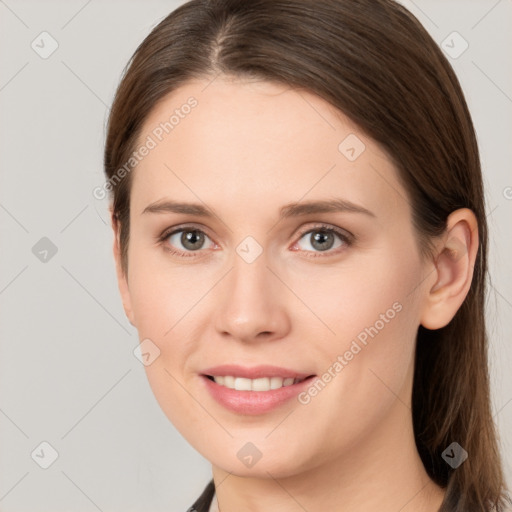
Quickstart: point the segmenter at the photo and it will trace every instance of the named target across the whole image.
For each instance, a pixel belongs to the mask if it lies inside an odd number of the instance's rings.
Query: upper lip
[[[202,371],[202,374],[210,376],[230,376],[254,379],[264,377],[298,378],[302,379],[312,375],[312,373],[306,373],[297,371],[290,369],[269,365],[262,365],[250,367],[244,367],[239,365],[229,364],[217,366],[208,368]]]

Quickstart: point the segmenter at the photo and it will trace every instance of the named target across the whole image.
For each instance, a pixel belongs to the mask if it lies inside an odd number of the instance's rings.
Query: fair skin
[[[477,221],[470,210],[462,209],[450,214],[446,233],[434,241],[435,255],[421,259],[407,195],[390,160],[380,147],[320,97],[279,84],[222,78],[187,83],[167,96],[146,118],[140,141],[193,95],[199,103],[133,170],[127,275],[122,270],[117,239],[118,225],[113,221],[118,280],[126,314],[142,340],[148,338],[160,348],[160,355],[145,371],[162,410],[190,444],[211,462],[221,512],[290,512],[326,510],[349,512],[437,512],[445,493],[428,478],[415,446],[411,413],[415,337],[419,324],[434,330],[448,324],[469,291],[478,244]],[[244,415],[226,409],[207,393],[200,372],[204,368],[227,363],[249,366],[272,364],[321,376],[364,329],[372,325],[397,302],[402,308],[324,388],[306,404],[291,400],[264,414]],[[372,212],[335,211],[278,218],[284,204],[342,198]],[[195,203],[208,207],[211,217],[165,211],[143,213],[147,206],[165,200]],[[192,224],[206,235],[196,251],[182,244],[180,233],[158,242],[158,237],[168,228]],[[351,245],[334,234],[332,247],[324,252],[312,243],[312,235],[319,232],[318,222],[354,235]],[[355,161],[349,161],[337,148],[349,134],[355,134],[367,147]],[[255,239],[263,252],[249,264],[235,249],[248,235]],[[252,467],[245,466],[236,454],[249,441],[263,454]],[[171,254],[165,247],[187,254]]]

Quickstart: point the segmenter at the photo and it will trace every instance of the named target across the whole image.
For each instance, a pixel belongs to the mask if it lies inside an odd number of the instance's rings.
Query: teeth
[[[236,378],[234,382],[234,388],[237,390],[251,390],[251,385],[252,383],[250,379],[244,378]]]
[[[276,377],[266,377],[254,379],[250,379],[246,378],[229,376],[214,376],[214,381],[218,384],[236,390],[261,391],[267,391],[280,388],[285,386],[289,386],[295,383],[301,382],[303,379],[286,378]]]
[[[270,387],[270,383],[268,378],[259,378],[251,381],[247,379],[250,383],[250,385],[249,389],[253,390],[254,391],[267,391]]]
[[[269,380],[269,385],[270,389],[277,389],[283,386],[283,381],[285,380],[279,377],[271,377]]]

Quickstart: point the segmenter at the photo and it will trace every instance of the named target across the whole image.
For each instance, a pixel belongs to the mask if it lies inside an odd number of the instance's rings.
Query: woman
[[[191,445],[212,463],[213,479],[190,510],[254,511],[337,510],[447,512],[505,510],[504,482],[490,406],[484,302],[487,261],[487,231],[479,154],[472,122],[457,77],[434,41],[407,10],[391,0],[191,0],[162,20],[137,49],[119,86],[110,115],[105,152],[106,184],[112,195],[112,220],[119,287],[127,315],[145,346],[147,377],[163,411]]]

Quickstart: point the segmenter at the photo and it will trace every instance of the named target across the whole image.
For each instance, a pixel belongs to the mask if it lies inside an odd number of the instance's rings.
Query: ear
[[[128,319],[133,326],[135,326],[130,293],[128,283],[128,277],[125,273],[122,267],[122,262],[120,244],[120,224],[118,219],[114,213],[111,205],[110,209],[112,229],[114,233],[113,252],[115,262],[118,286],[120,293],[125,313]]]
[[[478,233],[478,223],[473,211],[464,207],[451,213],[447,220],[447,226],[438,246],[434,262],[435,268],[428,285],[430,289],[427,293],[422,311],[420,323],[425,327],[432,330],[439,329],[447,325],[453,318],[465,299],[471,285],[479,242]]]

